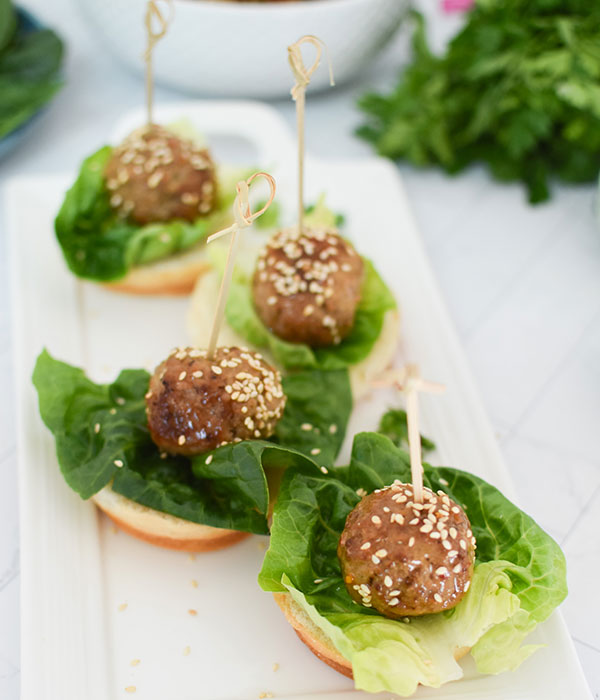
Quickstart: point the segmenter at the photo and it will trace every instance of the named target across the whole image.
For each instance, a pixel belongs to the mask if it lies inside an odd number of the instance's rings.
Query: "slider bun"
[[[322,631],[295,602],[289,593],[273,593],[275,600],[300,639],[317,657],[340,673],[349,678],[353,678],[352,666],[350,661],[343,656],[335,647],[329,638]],[[454,657],[457,661],[470,651],[470,647],[457,647],[454,651]]]
[[[206,252],[206,246],[203,242],[189,249],[154,262],[133,267],[124,278],[103,284],[106,288],[118,292],[142,295],[188,295],[193,291],[195,283],[200,276],[211,269]]]
[[[273,593],[274,598],[287,619],[300,639],[317,657],[340,673],[353,679],[352,665],[335,647],[330,640],[323,632],[296,603],[289,593]]]
[[[137,503],[113,491],[110,486],[106,486],[92,497],[97,506],[105,513],[125,532],[152,544],[171,549],[190,552],[200,552],[216,550],[230,546],[246,538],[249,533],[223,529],[195,523],[155,510]]]
[[[382,330],[369,355],[362,361],[349,367],[350,380],[354,399],[358,400],[369,393],[372,381],[382,373],[391,363],[397,349],[400,320],[399,310],[388,310],[385,315]],[[216,271],[211,270],[199,278],[192,294],[188,311],[187,325],[192,344],[197,347],[207,347],[220,283],[220,276]],[[219,337],[220,344],[231,346],[245,346],[249,343],[234,331],[225,321],[222,327]],[[268,362],[277,365],[268,352],[260,349]]]

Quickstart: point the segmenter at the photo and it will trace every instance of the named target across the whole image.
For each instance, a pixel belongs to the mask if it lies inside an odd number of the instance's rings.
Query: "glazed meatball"
[[[462,508],[441,491],[436,494],[424,487],[423,503],[414,503],[412,486],[397,481],[391,486],[374,492],[364,497],[348,516],[338,547],[338,554],[346,587],[354,600],[366,607],[372,607],[387,617],[396,618],[434,613],[452,608],[459,602],[470,586],[475,556],[475,542],[468,519]]]
[[[140,128],[129,135],[121,145],[115,148],[105,170],[106,185],[110,193],[110,204],[121,216],[130,218],[139,224],[180,219],[191,221],[209,213],[214,207],[216,200],[216,182],[215,169],[208,151],[197,146],[189,140],[182,139],[161,126],[151,125]]]
[[[146,397],[146,410],[151,437],[158,447],[169,453],[193,456],[229,443],[255,438],[267,438],[272,435],[284,409],[286,398],[282,390],[280,374],[263,360],[260,354],[236,347],[217,349],[213,359],[208,359],[206,351],[190,348],[177,349],[157,367],[151,379]]]
[[[320,347],[340,343],[353,327],[356,309],[360,298],[363,275],[363,262],[352,246],[338,235],[334,230],[305,230],[299,235],[297,227],[279,231],[270,241],[259,257],[253,280],[253,294],[256,311],[263,322],[274,334],[287,341],[297,343],[305,343],[312,347]]]

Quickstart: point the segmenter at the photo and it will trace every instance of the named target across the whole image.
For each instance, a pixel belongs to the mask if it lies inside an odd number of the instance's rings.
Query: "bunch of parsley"
[[[520,180],[526,185],[530,203],[549,199],[549,178],[556,176],[571,183],[594,180],[600,167],[600,0],[477,0],[464,28],[451,41],[445,55],[439,57],[432,54],[427,45],[424,21],[421,15],[413,13],[416,25],[413,37],[414,59],[403,74],[397,87],[390,95],[367,94],[360,100],[359,106],[367,115],[367,123],[358,130],[359,135],[371,142],[380,154],[395,159],[406,159],[419,166],[439,165],[449,173],[456,173],[475,161],[486,163],[495,177],[503,181]]]

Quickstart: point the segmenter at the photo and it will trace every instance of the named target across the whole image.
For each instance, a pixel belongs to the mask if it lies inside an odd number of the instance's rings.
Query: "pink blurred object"
[[[470,9],[474,3],[474,0],[442,0],[442,7],[444,11],[449,13],[454,12],[462,12],[466,11]]]

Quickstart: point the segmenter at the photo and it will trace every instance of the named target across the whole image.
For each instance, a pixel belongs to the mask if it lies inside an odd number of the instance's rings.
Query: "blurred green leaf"
[[[438,165],[449,173],[455,173],[477,161],[486,163],[495,177],[502,180],[520,180],[526,185],[531,203],[549,198],[548,181],[556,176],[571,181],[595,180],[600,165],[600,4],[576,0],[477,0],[464,27],[451,41],[445,54],[437,57],[429,50],[425,34],[425,22],[418,13],[411,14],[415,25],[412,42],[413,59],[402,74],[396,87],[387,95],[367,94],[360,99],[359,106],[367,118],[356,133],[371,143],[380,154],[395,159],[407,160],[418,166]]]

